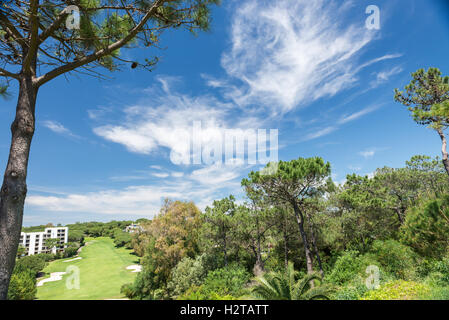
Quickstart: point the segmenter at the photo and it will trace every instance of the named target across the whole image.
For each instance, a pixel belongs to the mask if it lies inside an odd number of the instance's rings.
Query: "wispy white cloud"
[[[370,113],[375,111],[381,107],[381,105],[377,105],[373,106],[370,106],[363,109],[354,113],[344,116],[338,121],[338,124],[344,124],[349,122],[354,121]]]
[[[371,86],[374,87],[376,87],[380,85],[389,81],[392,76],[399,74],[402,72],[403,72],[403,68],[398,66],[396,66],[391,69],[378,72],[379,73],[375,73],[376,77],[376,79],[375,80],[371,82]]]
[[[317,129],[317,131],[307,134],[303,140],[305,141],[312,140],[325,136],[337,130],[339,128],[335,126],[331,126],[321,129]]]
[[[311,132],[304,137],[303,141],[307,141],[317,139],[328,135],[340,129],[341,126],[350,122],[357,120],[362,117],[379,109],[383,105],[378,103],[378,105],[366,107],[359,111],[355,112],[351,114],[347,114],[341,117],[335,124],[322,128],[316,128]]]
[[[362,23],[345,24],[347,11],[352,6],[333,1],[317,0],[286,0],[270,1],[248,0],[237,8],[231,26],[231,49],[223,54],[222,65],[230,77],[241,81],[245,86],[237,85],[225,79],[220,80],[209,78],[209,85],[224,88],[227,95],[240,105],[256,104],[269,107],[277,111],[284,112],[324,97],[329,97],[356,84],[358,72],[372,64],[400,56],[395,54],[383,56],[364,63],[358,62],[362,50],[376,37],[376,33],[366,29]]]
[[[79,136],[73,133],[68,129],[60,123],[56,121],[48,120],[42,122],[42,125],[54,132],[59,134],[69,136],[75,138],[80,138]]]

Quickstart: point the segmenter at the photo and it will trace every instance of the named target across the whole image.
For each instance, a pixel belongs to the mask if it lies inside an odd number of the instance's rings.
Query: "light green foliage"
[[[423,300],[449,300],[449,286],[445,286],[447,287],[432,287],[430,288],[430,292],[426,292],[422,294],[419,298]]]
[[[378,265],[379,263],[375,260],[373,256],[368,255],[366,256],[360,255],[358,251],[351,250],[345,252],[340,256],[337,259],[335,263],[332,268],[332,271],[326,276],[326,280],[337,285],[341,285],[359,277],[366,276],[366,268],[370,265]]]
[[[190,288],[196,286],[200,286],[207,274],[207,271],[205,265],[205,254],[198,256],[194,259],[187,257],[183,258],[174,269],[172,272],[171,279],[167,285],[167,289],[169,292],[171,297],[175,298],[178,296],[182,295]]]
[[[368,291],[361,300],[416,300],[430,292],[430,288],[424,284],[419,283],[411,281],[398,280],[391,282],[382,285],[379,289]]]
[[[449,286],[449,256],[447,256],[442,260],[437,262],[435,266],[435,271],[440,273],[441,277],[440,280],[444,286]]]
[[[412,178],[419,182],[420,196],[423,196],[431,198],[435,196],[440,196],[449,190],[449,182],[443,165],[439,157],[432,158],[424,155],[417,155],[412,157],[409,161],[406,161],[406,167],[412,174]]]
[[[313,280],[316,284],[321,281],[321,277],[317,274],[311,274],[305,275],[302,279],[298,279],[298,272],[294,270],[293,263],[289,262],[287,270],[283,272],[273,272],[267,273],[262,276],[255,279],[257,284],[251,289],[251,297],[256,299],[269,300],[305,300],[328,299],[332,289],[327,285],[315,285],[312,289],[311,284]]]
[[[218,298],[226,298],[226,300],[241,297],[245,292],[244,286],[248,283],[251,278],[251,276],[244,267],[234,264],[227,267],[210,271],[201,286],[192,288],[193,289],[187,291],[185,295],[178,298],[182,300],[215,300]]]
[[[45,268],[48,260],[53,258],[53,255],[43,254],[37,254],[39,255],[25,256],[17,260],[10,282],[8,293],[8,299],[13,300],[34,300],[37,291],[36,286],[36,275]]]
[[[18,272],[16,268],[11,277],[8,293],[8,300],[31,300],[35,299],[36,291],[37,293],[35,273],[31,269],[25,270]]]
[[[380,268],[385,272],[393,275],[398,279],[402,279],[407,280],[416,278],[417,256],[410,247],[404,245],[397,241],[391,239],[383,241],[378,240],[374,241],[370,252],[380,264]]]
[[[449,255],[438,261],[428,262],[426,266],[427,268],[427,272],[426,283],[433,287],[449,287]]]

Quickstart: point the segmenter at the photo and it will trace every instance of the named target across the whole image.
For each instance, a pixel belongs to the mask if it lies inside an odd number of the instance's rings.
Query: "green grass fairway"
[[[120,289],[123,284],[133,282],[136,274],[126,269],[127,266],[138,264],[138,257],[132,254],[132,251],[124,248],[115,248],[112,239],[108,238],[91,238],[86,240],[90,244],[83,248],[79,256],[83,259],[67,262],[63,262],[72,258],[57,260],[49,264],[44,270],[48,277],[51,272],[65,272],[68,266],[75,266],[79,268],[80,272],[80,289],[66,289],[66,279],[70,274],[64,275],[61,281],[57,281],[44,283],[43,286],[38,287],[37,298],[41,300],[89,300],[114,299],[125,298],[120,293]]]

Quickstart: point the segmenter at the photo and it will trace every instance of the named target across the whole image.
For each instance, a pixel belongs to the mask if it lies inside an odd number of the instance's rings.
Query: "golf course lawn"
[[[132,251],[124,248],[116,248],[111,238],[85,238],[89,245],[84,246],[79,255],[82,259],[67,262],[63,262],[74,258],[63,259],[50,262],[48,266],[43,270],[48,278],[51,272],[65,272],[68,266],[75,266],[79,268],[79,272],[80,284],[79,289],[74,288],[69,290],[66,286],[66,278],[70,276],[73,277],[73,273],[69,270],[68,274],[63,275],[62,280],[51,282],[47,282],[38,287],[37,298],[41,300],[91,300],[114,299],[125,298],[120,293],[120,289],[123,284],[133,282],[137,273],[133,273],[132,270],[127,270],[126,267],[138,264],[138,257],[132,254]]]

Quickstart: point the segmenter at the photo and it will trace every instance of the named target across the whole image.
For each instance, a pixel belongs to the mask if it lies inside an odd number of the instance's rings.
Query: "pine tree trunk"
[[[311,238],[313,246],[317,260],[320,271],[321,276],[324,277],[324,271],[322,265],[321,259],[319,253],[316,241],[316,239],[313,224],[311,227]]]
[[[287,233],[286,226],[284,230],[283,229],[284,246],[284,260],[285,268],[287,271],[288,267],[288,245],[287,241],[288,241],[287,237]]]
[[[256,264],[259,269],[263,272],[264,270],[264,262],[262,258],[261,239],[260,227],[259,220],[259,219],[256,215],[257,234],[257,255]]]
[[[449,176],[449,156],[447,150],[447,142],[446,137],[442,129],[438,129],[435,131],[437,131],[441,139],[442,143],[442,157],[443,155],[442,161],[446,171]]]
[[[297,203],[293,203],[295,215],[301,236],[303,242],[307,268],[307,273],[310,274],[314,272],[313,267],[313,261],[311,252],[309,247],[309,243],[307,239],[307,236],[304,229],[304,219],[303,215],[298,207]]]
[[[7,294],[10,278],[14,267],[21,230],[25,198],[27,191],[26,180],[29,155],[31,143],[35,128],[35,106],[37,93],[37,89],[33,84],[31,76],[22,76],[20,80],[19,95],[16,110],[16,116],[11,126],[12,138],[8,162],[4,175],[3,183],[0,192],[0,299],[3,300],[7,298]]]

